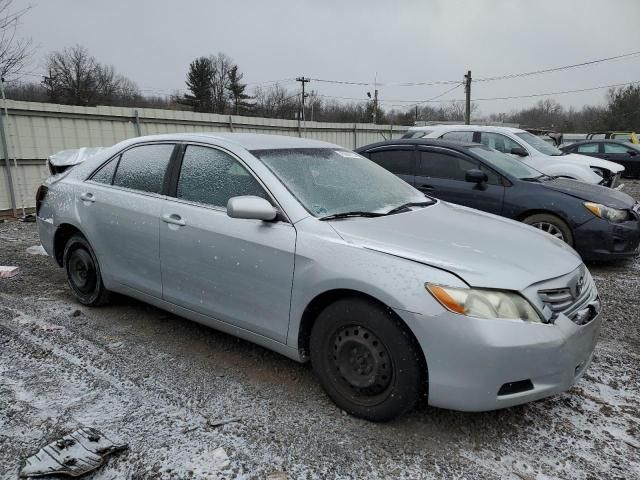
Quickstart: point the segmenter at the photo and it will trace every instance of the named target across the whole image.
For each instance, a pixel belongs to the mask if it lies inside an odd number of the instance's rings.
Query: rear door
[[[372,161],[401,178],[413,186],[415,182],[415,171],[416,167],[415,146],[386,146],[370,150],[367,154]]]
[[[605,143],[602,145],[603,149],[603,154],[602,158],[619,164],[625,167],[624,175],[635,177],[640,173],[639,169],[640,165],[640,151],[633,149],[633,147],[618,143]]]
[[[603,143],[601,142],[590,142],[577,145],[572,151],[575,153],[599,158],[604,158]]]
[[[463,205],[496,214],[501,214],[502,210],[505,189],[501,176],[497,173],[477,160],[454,150],[438,147],[418,147],[418,166],[416,174],[416,187],[425,193],[446,201]],[[466,172],[472,169],[479,169],[488,174],[488,182],[483,186],[465,180]]]
[[[260,196],[276,204],[264,188],[243,163],[227,151],[209,146],[187,145],[184,149],[177,179],[172,187],[171,196],[163,204],[160,226],[160,250],[164,299],[180,306],[284,343],[287,335],[295,253],[296,233],[294,226],[284,219],[272,222],[257,220],[230,218],[225,210],[230,197],[249,195]]]
[[[159,256],[159,216],[163,204],[166,172],[176,144],[164,143],[133,146],[108,162],[80,187],[78,208],[83,230],[97,255],[107,287],[115,282],[161,299],[162,291]]]

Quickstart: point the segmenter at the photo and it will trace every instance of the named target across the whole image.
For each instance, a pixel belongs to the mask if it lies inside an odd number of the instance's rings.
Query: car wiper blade
[[[410,202],[406,203],[396,207],[392,209],[385,213],[385,215],[389,215],[408,209],[409,207],[416,206],[427,206],[432,205],[437,202],[434,201],[436,200],[426,200],[428,201]]]
[[[319,218],[319,220],[323,221],[337,219],[353,217],[377,217],[387,215],[384,213],[373,212],[367,211],[351,211],[349,212],[345,212],[324,216]]]

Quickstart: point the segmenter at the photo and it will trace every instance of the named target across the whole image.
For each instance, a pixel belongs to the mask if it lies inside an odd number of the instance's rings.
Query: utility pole
[[[302,86],[302,91],[301,110],[302,108],[301,115],[301,120],[304,121],[305,119],[305,99],[307,95],[305,93],[305,84],[310,82],[312,80],[311,79],[307,77],[302,76],[296,78],[296,81],[301,82]]]
[[[471,84],[472,78],[470,69],[464,77],[465,79],[466,108],[465,109],[465,124],[468,125],[470,124],[471,104]]]
[[[373,124],[377,123],[378,100],[377,77],[377,71],[374,77],[374,98],[373,119]]]
[[[417,124],[418,120],[418,106],[416,103],[415,108],[415,120],[414,124]]]

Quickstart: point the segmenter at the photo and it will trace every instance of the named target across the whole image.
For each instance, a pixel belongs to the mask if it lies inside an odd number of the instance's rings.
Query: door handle
[[[94,203],[96,200],[93,194],[89,192],[85,192],[80,195],[81,200],[88,202]]]
[[[434,187],[432,186],[427,184],[423,184],[418,187],[419,190],[424,191],[430,191],[434,190]]]
[[[187,224],[186,223],[179,214],[166,214],[162,216],[162,220],[166,223],[180,226],[184,226]]]

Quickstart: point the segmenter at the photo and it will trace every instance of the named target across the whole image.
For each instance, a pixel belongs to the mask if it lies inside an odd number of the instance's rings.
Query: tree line
[[[277,83],[267,86],[255,86],[251,92],[243,81],[244,74],[232,58],[222,52],[197,58],[190,63],[185,76],[186,93],[174,92],[168,95],[145,93],[130,79],[116,71],[114,67],[100,62],[83,46],[75,45],[49,54],[45,57],[45,77],[40,81],[19,81],[10,83],[6,89],[7,97],[12,99],[88,106],[103,105],[189,110],[199,112],[287,119],[297,119],[302,117],[300,92]],[[480,115],[478,104],[472,103],[472,120],[515,123],[522,126],[568,132],[581,132],[603,130],[640,130],[640,86],[630,86],[609,90],[604,106],[585,106],[580,109],[566,108],[552,98],[541,100],[532,107],[509,112]],[[312,89],[305,97],[304,119],[328,122],[371,123],[373,117],[374,101],[346,102],[323,96]],[[448,103],[420,105],[399,110],[378,105],[377,123],[411,125],[415,122],[464,121],[464,105],[461,101]],[[15,50],[10,73],[18,73],[23,59],[16,62]],[[0,72],[11,68],[3,63],[0,50]],[[19,50],[26,54],[29,43],[22,43]],[[0,0],[0,29],[2,25],[2,0]]]

